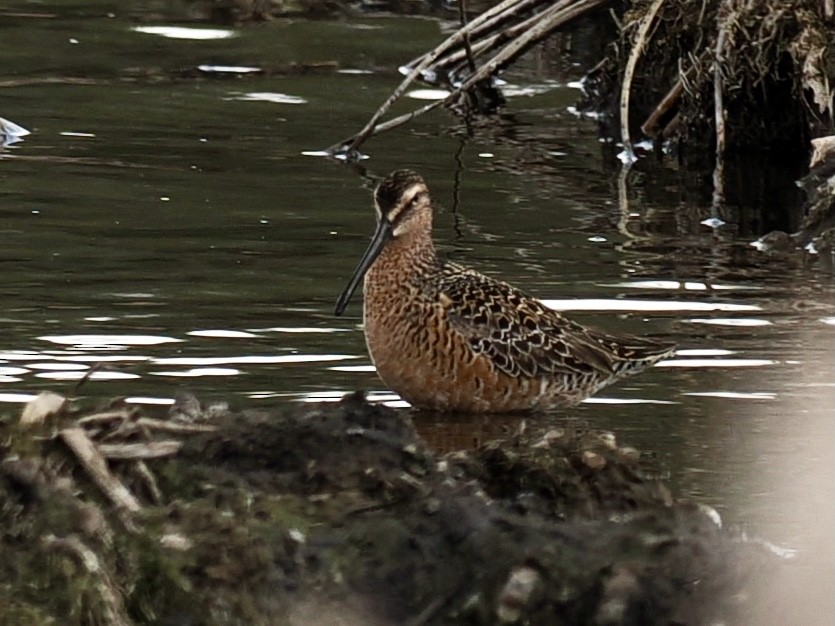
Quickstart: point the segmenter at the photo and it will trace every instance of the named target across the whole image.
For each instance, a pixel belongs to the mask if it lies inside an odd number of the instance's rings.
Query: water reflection
[[[39,372],[35,374],[35,378],[62,381],[79,381],[83,379],[91,381],[123,381],[140,378],[139,374],[135,374],[124,372],[100,370],[91,372],[67,371],[61,371]]]
[[[308,101],[304,98],[292,95],[274,92],[250,92],[248,93],[241,93],[232,95],[226,100],[235,100],[247,102],[267,102],[275,104],[284,104],[295,105],[306,104]]]
[[[192,368],[187,370],[177,371],[151,371],[150,374],[157,376],[165,376],[177,378],[196,378],[210,376],[236,376],[242,374],[241,370],[233,368],[220,368],[203,367],[199,368]]]
[[[718,326],[743,327],[752,327],[768,326],[773,323],[768,320],[753,318],[692,318],[687,320],[689,323],[698,324],[702,324]]]
[[[778,364],[778,361],[767,359],[671,359],[655,364],[654,367],[695,368],[736,368],[759,367]]]
[[[32,134],[28,130],[4,118],[0,117],[0,149],[22,141],[23,137]]]
[[[233,338],[248,339],[257,338],[258,335],[245,331],[227,330],[220,329],[216,330],[202,330],[188,331],[187,335],[198,337],[221,338]]]
[[[207,64],[202,64],[197,67],[199,71],[211,74],[241,74],[258,73],[263,71],[263,69],[258,67],[246,66],[217,65]]]
[[[125,398],[125,402],[131,404],[155,406],[167,406],[172,405],[176,402],[174,398],[147,397],[143,396],[129,396]]]
[[[59,336],[41,336],[36,338],[40,340],[63,345],[70,345],[76,348],[95,350],[120,350],[130,346],[149,346],[180,342],[184,340],[171,337],[139,335],[61,335]]]
[[[171,357],[150,359],[153,364],[178,365],[215,365],[238,364],[254,364],[258,365],[273,364],[300,363],[323,362],[337,361],[357,358],[352,355],[306,354],[293,354],[289,355],[246,355],[222,357]]]
[[[739,304],[724,302],[708,302],[660,300],[608,299],[587,299],[559,300],[546,298],[542,300],[547,306],[558,311],[625,311],[629,312],[650,311],[727,311],[753,311],[762,310],[758,305]]]
[[[641,404],[647,404],[668,405],[677,404],[676,402],[664,400],[648,399],[637,398],[591,397],[582,401],[582,403],[594,405],[595,404],[618,405]]]
[[[227,39],[236,36],[236,31],[225,29],[205,28],[159,25],[161,26],[135,26],[130,29],[139,33],[157,35],[172,39],[195,40],[212,40]]]
[[[748,284],[742,285],[715,283],[707,283],[699,281],[648,280],[634,280],[601,285],[607,287],[658,290],[681,290],[679,289],[698,291],[718,291],[759,290],[764,288],[761,286]]]
[[[776,399],[777,395],[771,392],[752,392],[748,393],[724,391],[706,391],[702,392],[688,392],[684,395],[694,396],[749,400],[772,400]]]

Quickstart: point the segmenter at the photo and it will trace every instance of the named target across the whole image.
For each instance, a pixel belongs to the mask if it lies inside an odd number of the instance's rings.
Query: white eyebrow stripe
[[[415,183],[408,187],[401,196],[403,200],[402,205],[407,205],[414,200],[415,197],[425,189],[424,185],[419,183]]]
[[[426,191],[425,185],[418,183],[414,183],[401,194],[400,201],[388,215],[389,220],[393,222],[414,199],[418,195]]]

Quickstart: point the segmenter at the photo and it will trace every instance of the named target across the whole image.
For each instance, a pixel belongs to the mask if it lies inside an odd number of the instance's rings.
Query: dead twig
[[[425,55],[422,59],[408,74],[389,97],[378,109],[357,135],[332,146],[327,151],[333,154],[344,151],[350,154],[356,152],[359,148],[375,131],[378,121],[403,94],[415,79],[438,58],[453,46],[463,41],[464,34],[461,28],[448,38],[433,50]],[[511,6],[520,0],[506,0],[494,8]],[[471,29],[478,20],[475,20],[468,25]]]
[[[681,112],[678,112],[663,129],[661,132],[661,138],[666,139],[672,137],[676,135],[680,132],[682,124],[682,117]]]
[[[641,127],[641,132],[650,137],[657,137],[661,133],[663,120],[669,116],[671,111],[677,107],[680,101],[684,88],[680,78],[662,99],[648,117]]]
[[[146,460],[166,457],[175,455],[184,444],[179,441],[167,440],[165,441],[155,441],[140,443],[98,444],[97,449],[104,458],[119,460]]]
[[[137,420],[137,425],[152,431],[174,434],[189,434],[213,432],[217,430],[216,426],[208,424],[194,424],[142,417]]]
[[[73,395],[77,394],[81,387],[85,385],[91,378],[96,372],[100,371],[103,367],[103,363],[94,363],[87,371],[81,379],[79,379],[73,387],[72,392]]]
[[[566,2],[558,2],[552,7],[537,16],[537,24],[512,40],[508,44],[471,76],[446,99],[447,103],[455,100],[459,95],[487,78],[513,60],[531,45],[537,42],[558,27],[592,9],[609,1],[607,0],[585,0],[581,2],[570,3]]]
[[[130,512],[138,512],[142,506],[116,476],[111,472],[103,455],[81,427],[70,427],[60,431],[59,436],[76,457],[93,481],[110,501],[119,507]]]
[[[420,56],[408,63],[406,67],[412,67],[423,62],[427,57],[440,48],[443,48],[442,54],[462,42],[465,34],[470,37],[475,37],[486,31],[490,31],[500,24],[511,19],[543,2],[543,0],[506,0],[479,15],[464,27],[449,37],[433,50]],[[461,33],[461,39],[455,36]]]
[[[106,411],[82,417],[76,420],[76,425],[85,427],[106,425],[113,422],[119,422],[131,419],[134,414],[131,410],[124,409],[118,410]]]
[[[503,22],[514,19],[543,2],[543,0],[505,0],[465,25],[432,50],[421,56],[408,65],[411,69],[406,77],[357,134],[328,148],[327,152],[333,155],[346,153],[350,156],[356,156],[360,146],[371,136],[403,124],[435,108],[440,104],[453,104],[465,93],[509,63],[528,48],[558,27],[582,14],[612,0],[558,0],[544,10],[513,25],[501,32],[488,35],[480,41],[472,41],[475,36],[487,33]],[[432,103],[384,124],[379,124],[380,119],[405,92],[409,85],[425,71],[431,70],[438,72],[441,67],[467,59],[471,67],[471,74],[441,102]],[[503,45],[482,67],[475,68],[475,59]]]
[[[542,18],[542,13],[538,13],[526,19],[499,32],[490,35],[471,44],[471,53],[473,59],[483,56],[498,46],[501,42],[505,42],[521,34],[537,23]],[[430,68],[437,74],[441,74],[446,68],[458,65],[467,58],[467,49],[462,49],[450,53],[437,60]],[[530,3],[523,3],[534,5],[539,4],[543,0],[535,0]],[[563,5],[577,0],[560,0]],[[411,63],[406,66],[411,67]],[[472,68],[471,72],[476,70]]]
[[[139,460],[133,464],[132,468],[136,473],[139,478],[144,484],[150,495],[154,503],[158,505],[162,503],[163,499],[163,494],[159,487],[156,479],[153,473],[143,460]]]
[[[217,427],[207,424],[194,424],[170,420],[163,420],[145,417],[137,417],[136,411],[126,410],[118,410],[114,411],[107,411],[86,416],[78,419],[75,425],[87,428],[104,426],[118,422],[119,424],[115,431],[105,436],[106,440],[125,435],[132,435],[137,429],[175,434],[188,434],[214,432]],[[127,422],[133,429],[123,429]]]

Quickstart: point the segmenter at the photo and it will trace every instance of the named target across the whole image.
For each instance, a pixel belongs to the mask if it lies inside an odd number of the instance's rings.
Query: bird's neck
[[[397,277],[405,279],[414,274],[424,272],[438,263],[435,249],[431,236],[431,225],[426,231],[405,233],[389,241],[371,267],[368,273],[383,274],[390,279]]]

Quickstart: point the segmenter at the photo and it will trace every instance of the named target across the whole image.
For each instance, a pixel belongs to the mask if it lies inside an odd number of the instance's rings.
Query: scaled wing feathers
[[[562,375],[580,375],[594,373],[613,374],[615,365],[619,358],[617,343],[609,344],[609,338],[570,321],[533,298],[505,283],[491,279],[477,272],[448,263],[435,278],[436,293],[442,293],[441,304],[445,309],[450,326],[465,337],[473,351],[488,357],[496,368],[512,376],[532,377]]]

